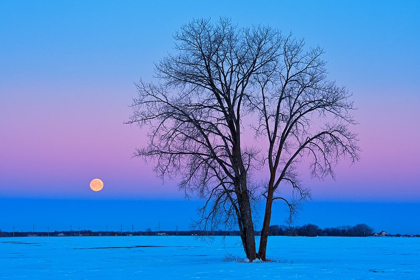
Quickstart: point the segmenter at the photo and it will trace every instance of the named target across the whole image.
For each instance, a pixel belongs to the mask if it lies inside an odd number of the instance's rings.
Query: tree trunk
[[[260,244],[259,249],[258,255],[261,260],[266,261],[266,252],[269,233],[269,229],[271,220],[272,207],[273,197],[273,192],[271,187],[269,187],[268,196],[267,196],[265,212],[262,231],[261,232]]]
[[[233,162],[237,169],[238,179],[235,183],[236,184],[235,188],[238,201],[240,216],[238,218],[240,226],[242,243],[247,257],[250,262],[254,261],[257,257],[254,228],[252,214],[251,204],[248,192],[247,185],[247,172],[244,166],[242,159],[242,155],[240,141],[240,131],[237,129],[235,133],[235,128],[240,127],[238,123],[236,126],[232,123],[228,126],[232,129],[232,133],[235,137],[235,143],[232,148]],[[234,115],[234,112],[231,112],[231,115]]]
[[[241,233],[241,237],[245,253],[247,257],[250,262],[254,261],[257,257],[256,251],[255,236],[253,222],[252,218],[251,207],[248,194],[242,194],[242,198],[239,203],[241,215],[241,221],[242,227],[240,227]]]

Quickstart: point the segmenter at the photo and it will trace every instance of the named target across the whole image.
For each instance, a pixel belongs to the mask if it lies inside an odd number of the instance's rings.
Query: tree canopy
[[[221,224],[238,226],[245,252],[250,262],[256,258],[266,259],[266,250],[270,224],[272,203],[276,200],[284,201],[294,213],[297,203],[281,195],[280,189],[291,186],[298,201],[306,199],[310,192],[301,185],[296,167],[303,158],[310,159],[311,174],[316,177],[334,176],[333,167],[342,157],[348,157],[353,162],[358,159],[357,135],[349,131],[349,126],[355,124],[350,112],[354,109],[348,90],[327,79],[326,63],[321,59],[324,51],[320,48],[306,48],[303,40],[296,40],[290,35],[285,36],[279,31],[266,26],[239,28],[222,17],[216,24],[206,19],[195,20],[185,25],[174,35],[175,45],[174,53],[169,55],[156,64],[155,71],[158,82],[150,83],[141,80],[137,85],[138,94],[133,103],[133,114],[129,122],[149,126],[148,145],[137,150],[136,156],[155,159],[155,170],[160,177],[171,176],[181,176],[179,185],[187,195],[196,194],[205,200],[198,225],[205,229],[211,229]],[[254,229],[253,202],[264,200],[266,205],[259,251],[256,250]],[[246,146],[244,136],[244,129],[253,126],[255,134],[262,146]],[[250,176],[253,169],[259,167],[267,179],[267,184],[257,187]]]

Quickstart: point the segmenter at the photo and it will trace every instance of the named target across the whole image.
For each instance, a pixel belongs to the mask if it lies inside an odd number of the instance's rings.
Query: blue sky
[[[358,110],[355,114],[362,152],[360,162],[350,167],[345,162],[337,167],[337,180],[314,181],[304,176],[306,185],[312,189],[314,200],[307,205],[310,213],[317,213],[311,205],[323,210],[322,203],[349,203],[357,208],[352,211],[343,206],[330,211],[342,214],[343,224],[326,215],[302,216],[301,222],[307,221],[332,226],[351,223],[360,211],[365,212],[372,222],[397,224],[403,221],[409,226],[419,213],[417,206],[420,202],[420,155],[418,121],[420,117],[420,87],[418,81],[420,62],[420,1],[134,1],[20,1],[2,0],[0,6],[0,199],[20,204],[29,199],[33,209],[48,204],[52,210],[57,200],[79,201],[90,201],[100,209],[107,209],[100,201],[109,201],[110,205],[124,205],[124,201],[156,201],[155,219],[171,210],[159,201],[182,201],[183,196],[173,181],[160,182],[153,174],[152,165],[131,157],[135,148],[144,144],[146,131],[124,124],[131,112],[129,106],[135,94],[134,82],[141,78],[152,81],[154,63],[172,51],[174,32],[194,18],[209,17],[216,20],[221,16],[227,16],[240,27],[261,24],[280,29],[284,33],[305,39],[308,46],[324,47],[330,79],[349,88]],[[89,191],[89,181],[97,177],[103,178],[105,186],[99,194]],[[115,213],[114,223],[124,218],[124,207],[113,206]],[[183,213],[192,206],[188,201],[175,206]],[[24,217],[25,213],[15,209],[17,217],[28,224],[33,223]],[[400,226],[403,230],[420,232],[418,224],[406,227]],[[70,219],[88,220],[81,212]],[[79,207],[89,210],[89,203],[80,202]],[[48,218],[45,212],[40,210],[40,217]],[[138,227],[146,228],[146,222]]]

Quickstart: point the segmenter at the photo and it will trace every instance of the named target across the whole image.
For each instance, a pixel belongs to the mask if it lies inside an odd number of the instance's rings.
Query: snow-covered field
[[[210,244],[192,237],[147,236],[145,237],[46,237],[0,238],[0,279],[154,279],[320,279],[420,279],[420,238],[383,238],[297,237],[270,237],[268,256],[276,262],[264,263],[249,263],[233,260],[244,256],[238,237],[216,238]]]

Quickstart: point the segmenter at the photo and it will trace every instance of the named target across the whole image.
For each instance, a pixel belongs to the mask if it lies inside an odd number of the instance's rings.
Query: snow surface
[[[155,279],[332,279],[420,279],[420,238],[410,238],[370,237],[366,238],[332,237],[270,237],[268,256],[275,262],[265,262],[248,263],[236,260],[244,257],[239,237],[216,237],[211,244],[193,237],[159,236],[135,237],[46,237],[0,238],[0,279]]]

